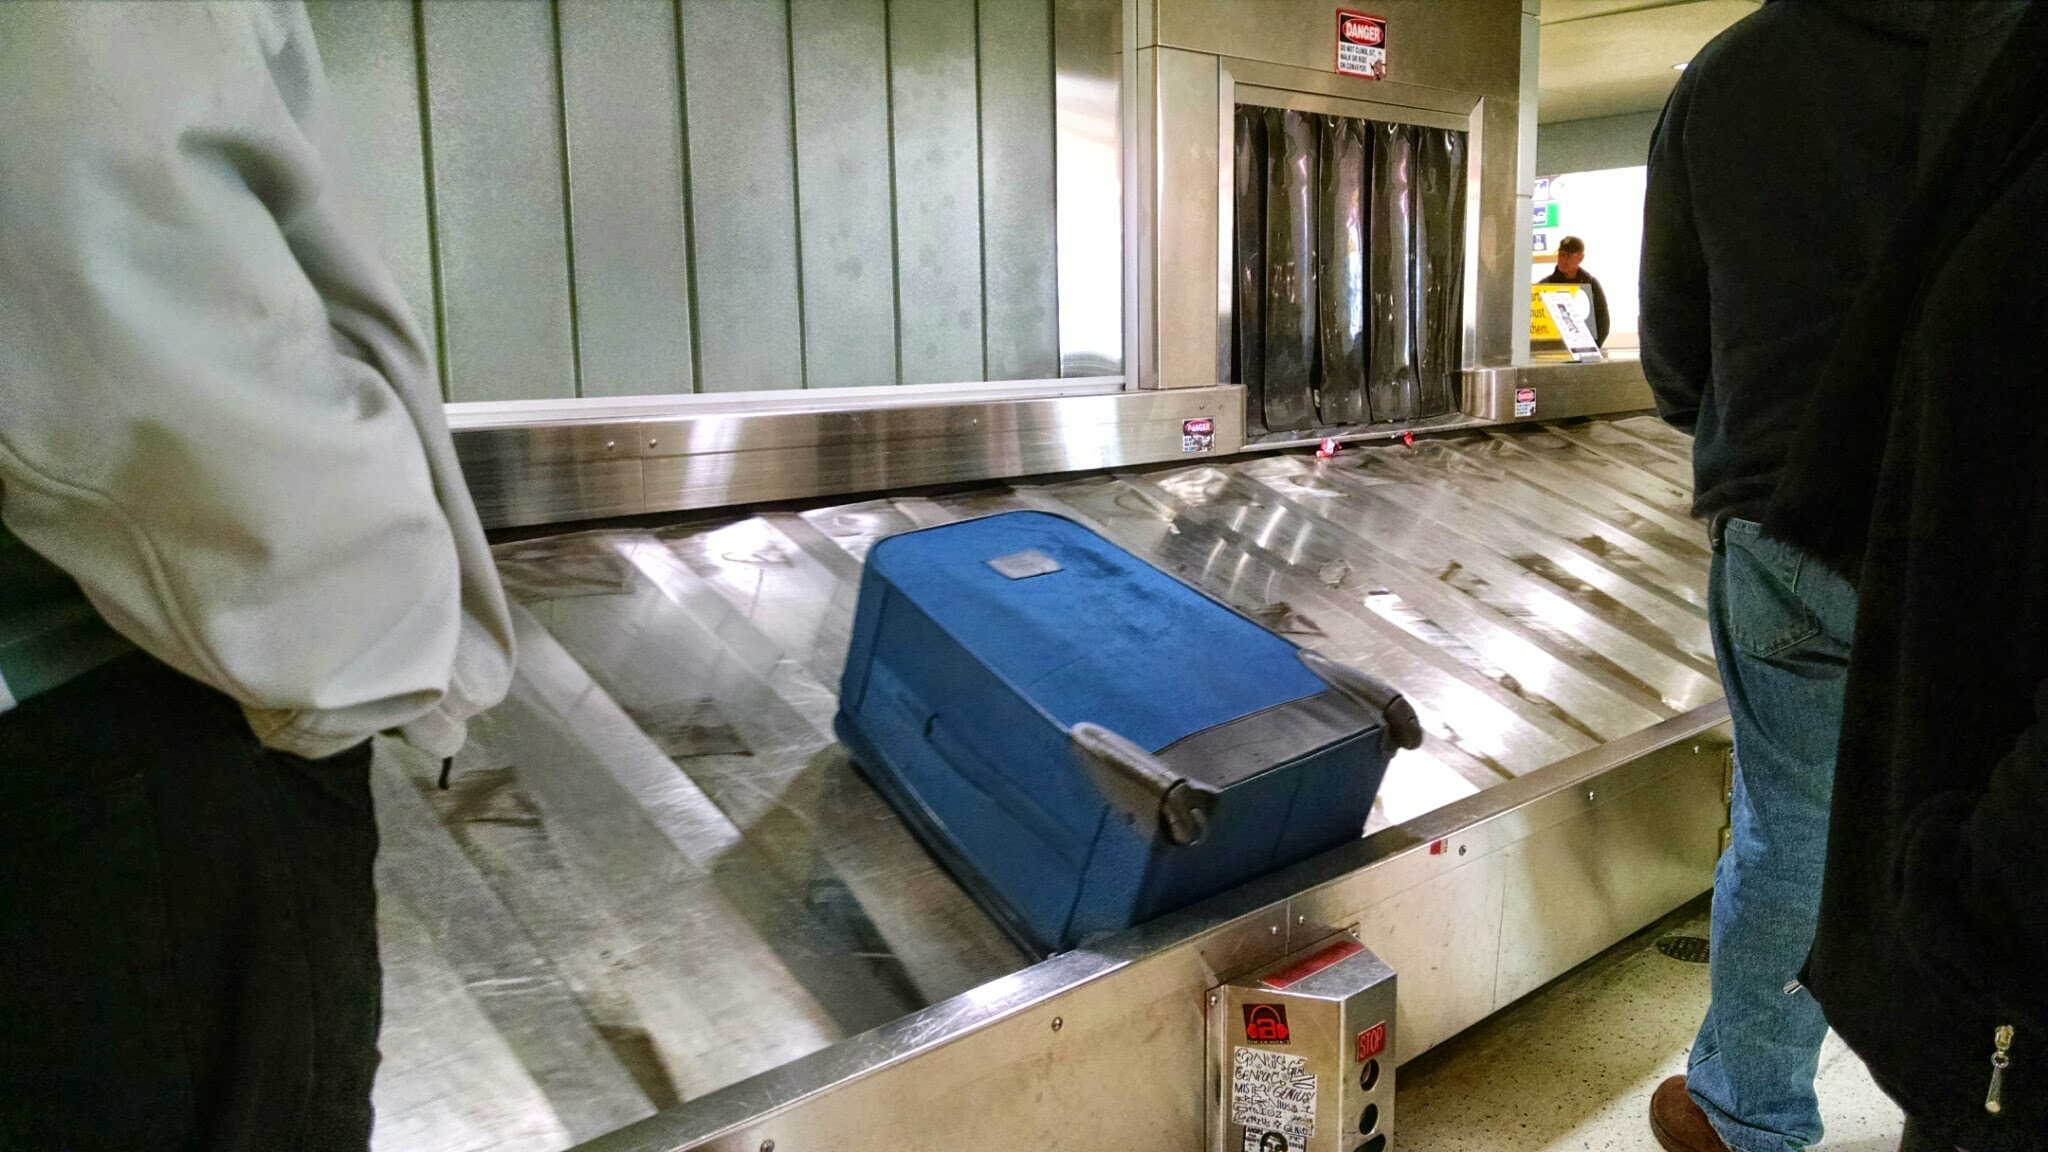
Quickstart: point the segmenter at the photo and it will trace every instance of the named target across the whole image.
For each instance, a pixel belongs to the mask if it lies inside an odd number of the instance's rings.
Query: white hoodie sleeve
[[[0,475],[0,517],[19,538],[71,574],[110,624],[148,652],[239,700],[264,743],[309,757],[328,755],[392,728],[440,756],[460,747],[467,718],[501,698],[511,677],[512,627],[479,525],[458,471],[424,340],[366,231],[352,221],[317,54],[304,10],[295,4],[0,2]]]

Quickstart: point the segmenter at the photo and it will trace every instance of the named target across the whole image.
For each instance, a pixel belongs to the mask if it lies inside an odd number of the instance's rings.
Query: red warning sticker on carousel
[[[1245,1004],[1243,1008],[1246,1041],[1251,1044],[1264,1044],[1283,1045],[1291,1042],[1285,1006],[1274,1004]]]
[[[1373,79],[1384,79],[1386,75],[1387,20],[1342,8],[1336,11],[1337,27],[1336,69],[1339,73]]]

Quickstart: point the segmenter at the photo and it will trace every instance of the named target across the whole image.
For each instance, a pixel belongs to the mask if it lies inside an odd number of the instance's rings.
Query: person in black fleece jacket
[[[1764,530],[1856,582],[1862,603],[1848,673],[1819,927],[1804,977],[1833,1025],[1909,1115],[1909,1146],[2012,1152],[2048,1150],[2048,385],[2048,4],[2026,10],[1916,188],[1873,276],[1851,309],[1820,387],[1799,422]]]

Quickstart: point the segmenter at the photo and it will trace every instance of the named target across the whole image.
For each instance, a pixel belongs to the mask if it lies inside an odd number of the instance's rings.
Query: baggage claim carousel
[[[480,720],[444,791],[435,764],[396,744],[381,748],[374,780],[385,842],[378,866],[386,993],[376,1144],[380,1152],[544,1152],[590,1141],[663,1111],[602,1147],[769,1146],[750,1121],[994,1024],[1151,959],[1154,986],[1174,955],[1200,956],[1172,979],[1201,978],[1259,951],[1215,940],[1275,937],[1352,925],[1402,972],[1402,1057],[1414,1055],[1701,889],[1713,856],[1695,817],[1612,819],[1549,847],[1542,867],[1513,853],[1596,809],[1612,793],[1616,813],[1656,792],[1719,790],[1719,766],[1619,772],[1675,749],[1725,758],[1725,727],[1706,620],[1708,543],[1689,515],[1689,442],[1648,416],[1453,433],[1408,444],[1352,446],[1328,462],[1297,452],[763,513],[530,538],[496,548],[522,647],[510,699]],[[1035,966],[926,853],[836,748],[831,726],[863,557],[889,534],[1021,507],[1069,515],[1297,642],[1391,680],[1414,702],[1429,732],[1424,748],[1397,756],[1355,855],[1224,903],[1228,908]],[[1202,1027],[1200,1010],[1172,991],[1170,1023],[1127,981],[1118,1002],[1155,1023],[1101,1069],[1148,1061],[1146,1043]],[[1199,1132],[1200,1082],[1162,1064],[1131,1100],[1156,1098]],[[885,1090],[928,1109],[976,1109],[980,1091],[963,1073]],[[1050,1060],[1061,1018],[1006,1043],[1017,1060]],[[1522,876],[1562,876],[1587,896],[1529,893]],[[975,1126],[934,1112],[918,1119],[932,1139]],[[1516,901],[1540,904],[1541,941],[1517,929]],[[1047,1075],[1039,1092],[1072,1092],[1076,1124],[1100,1109]],[[1421,915],[1402,898],[1434,908],[1442,941],[1421,943]],[[1073,1048],[1062,1056],[1075,1077],[1112,1078]],[[1476,906],[1465,902],[1490,861],[1505,861]],[[859,1135],[845,1117],[814,1119],[814,1130]],[[1361,877],[1403,875],[1366,895]]]

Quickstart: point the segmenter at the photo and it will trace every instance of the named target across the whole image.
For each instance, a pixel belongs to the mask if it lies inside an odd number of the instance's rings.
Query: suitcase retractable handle
[[[1079,757],[1111,805],[1145,823],[1155,822],[1168,841],[1176,846],[1191,846],[1203,840],[1218,795],[1214,789],[1175,773],[1156,757],[1110,729],[1090,722],[1075,725],[1068,733]]]
[[[1302,649],[1299,657],[1312,672],[1342,694],[1380,713],[1385,721],[1386,740],[1391,749],[1417,749],[1423,744],[1424,730],[1412,706],[1399,691],[1366,673],[1331,660],[1314,651]]]

